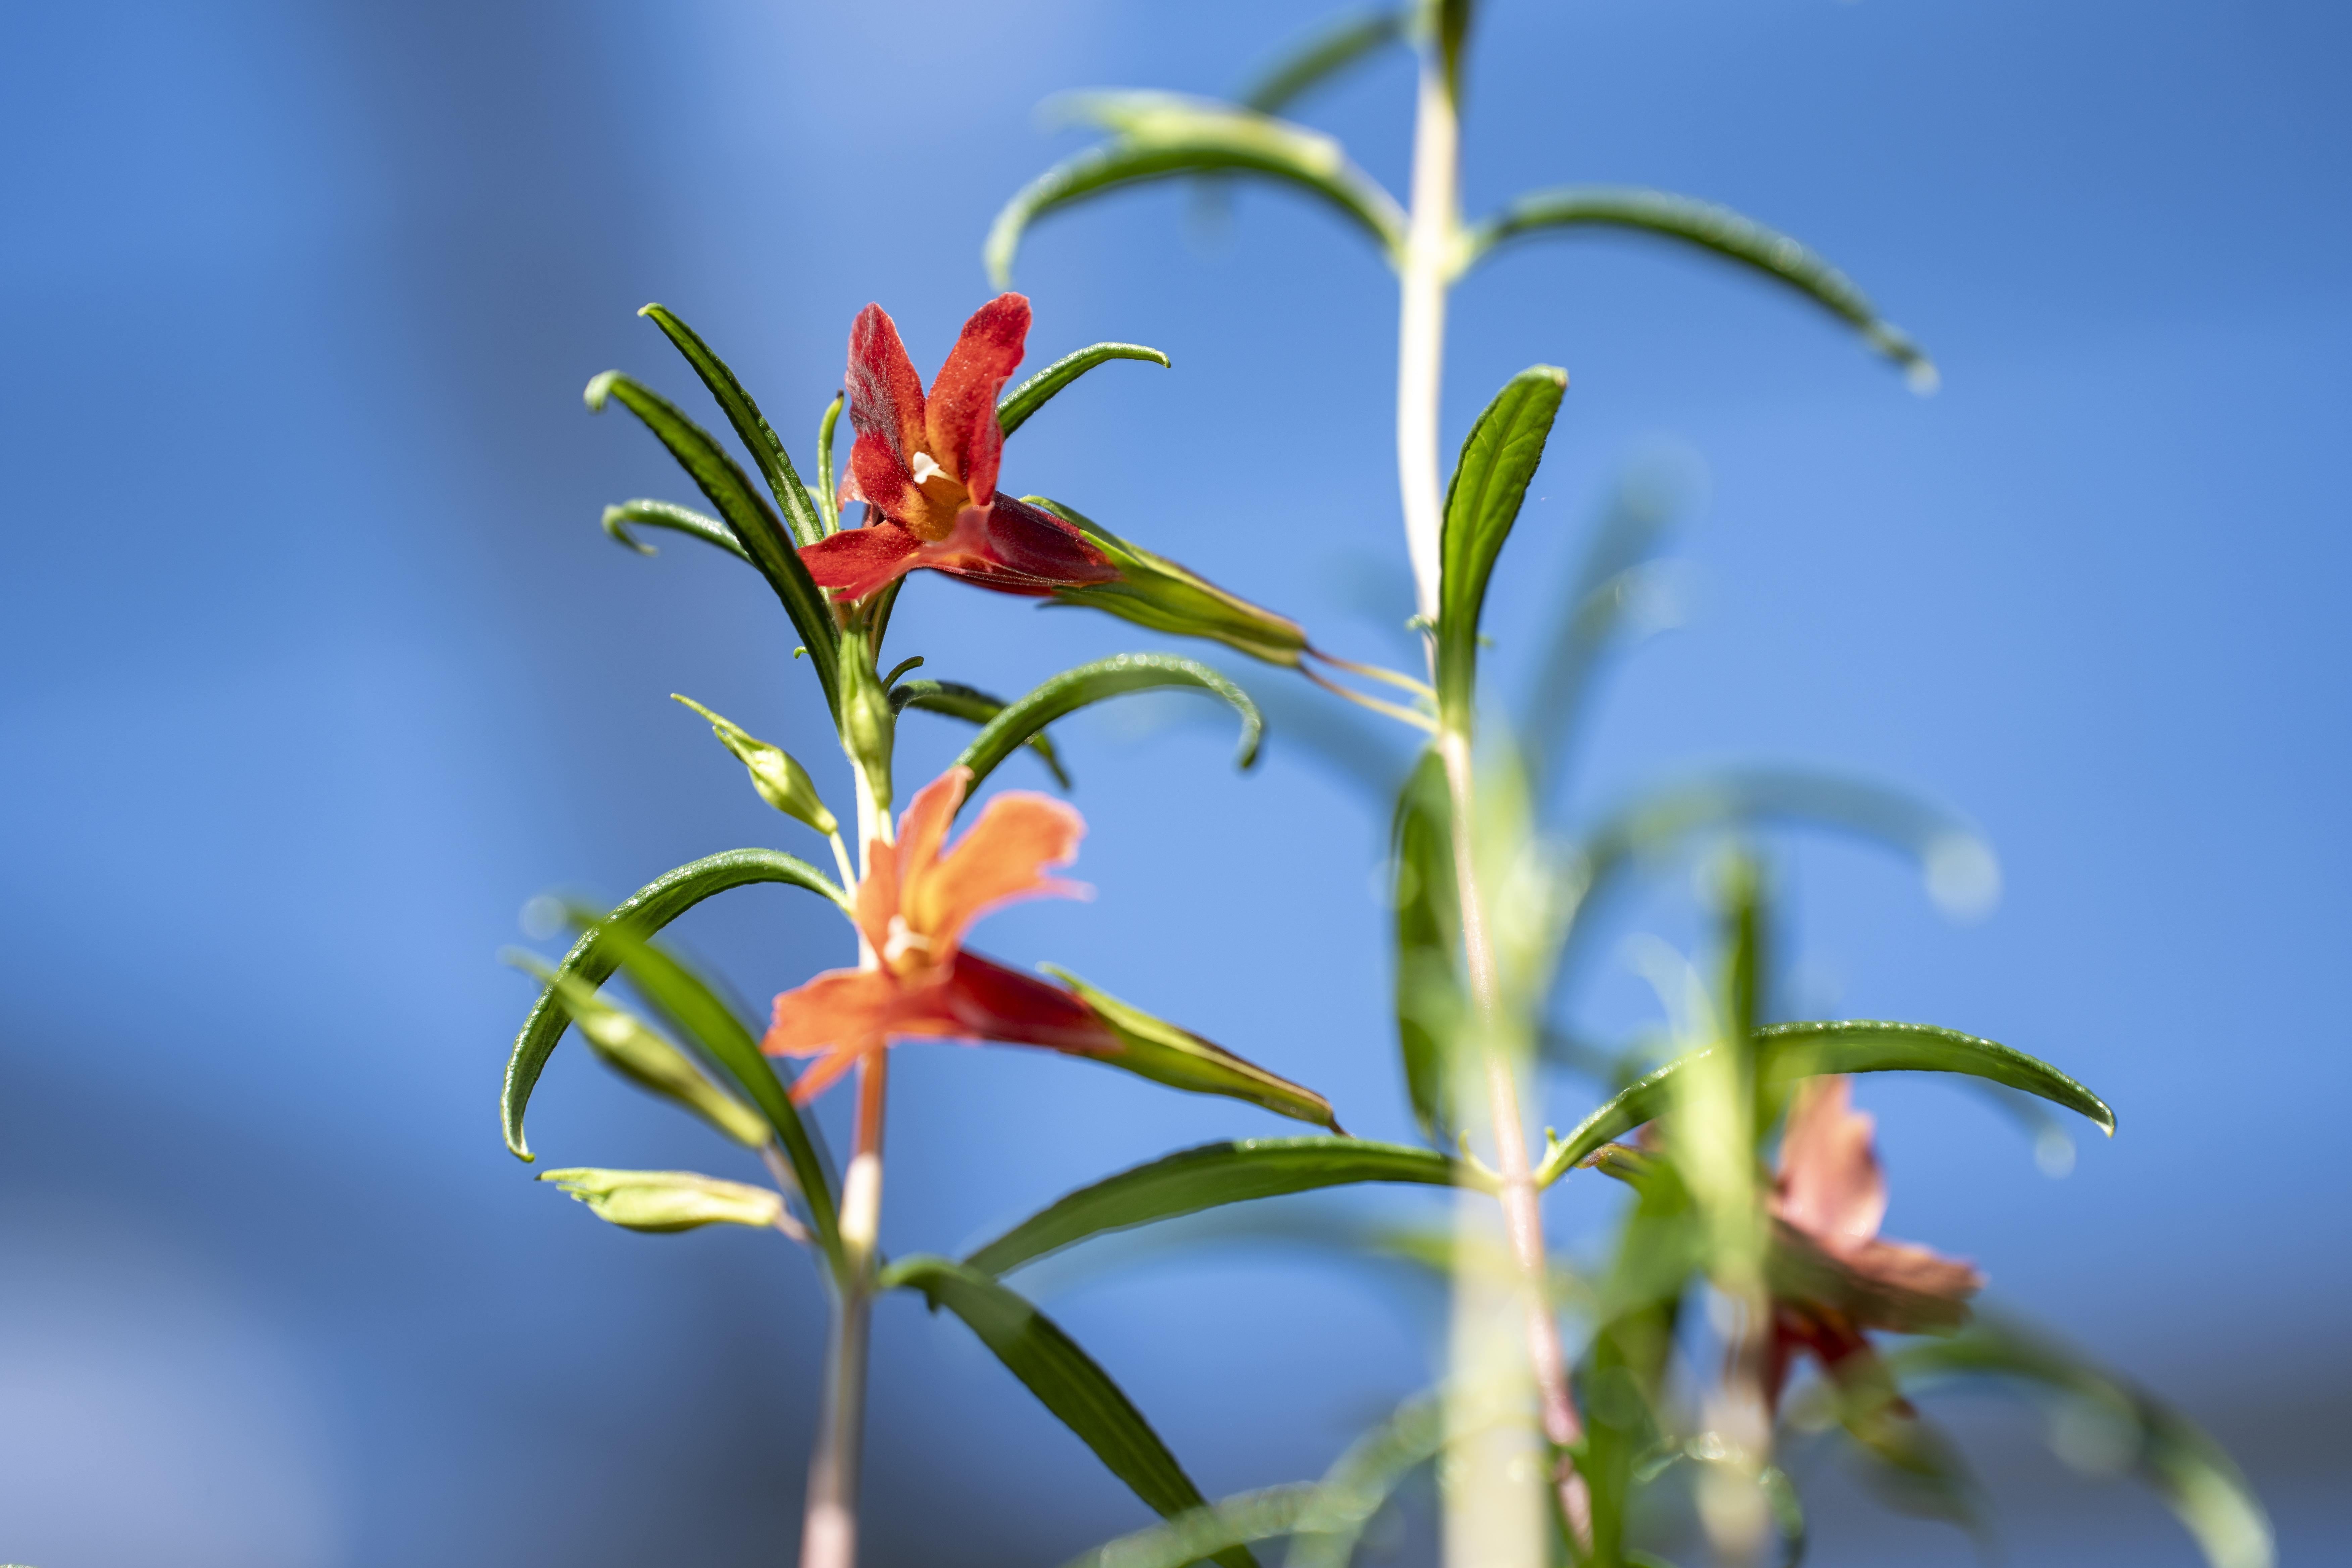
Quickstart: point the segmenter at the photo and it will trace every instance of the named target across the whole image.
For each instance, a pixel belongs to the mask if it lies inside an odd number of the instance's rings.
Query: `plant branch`
[[[844,1184],[839,1231],[845,1254],[827,1356],[825,1407],[810,1472],[802,1544],[801,1568],[854,1568],[856,1561],[857,1507],[876,1257],[882,1190],[882,1151],[888,1056],[886,1047],[869,1050],[858,1067],[858,1100],[853,1152]]]

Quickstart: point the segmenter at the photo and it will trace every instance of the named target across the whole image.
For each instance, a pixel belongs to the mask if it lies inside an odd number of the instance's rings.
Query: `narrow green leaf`
[[[894,709],[902,711],[908,708],[936,712],[983,726],[998,716],[1007,705],[1001,699],[957,682],[921,679],[900,681],[889,692]],[[1029,736],[1024,743],[1034,752],[1063,791],[1070,790],[1073,784],[1064,768],[1052,738],[1042,731]]]
[[[1514,524],[1538,464],[1568,383],[1567,373],[1556,366],[1537,365],[1516,375],[1484,410],[1466,438],[1448,489],[1441,536],[1441,577],[1437,637],[1437,684],[1441,711],[1466,715],[1474,700],[1479,621],[1492,569]]]
[[[1907,1391],[1978,1380],[2015,1384],[2048,1403],[2053,1449],[2083,1468],[2129,1469],[2161,1494],[2195,1539],[2212,1568],[2273,1568],[2276,1549],[2270,1520],[2244,1477],[2219,1445],[2180,1413],[2038,1331],[1987,1314],[1953,1339],[1909,1344],[1888,1356],[1889,1366]]]
[[[818,485],[813,488],[824,531],[828,535],[840,529],[838,492],[833,453],[835,431],[846,402],[846,392],[837,392],[821,417],[817,446]]]
[[[1384,1183],[1444,1186],[1479,1181],[1472,1168],[1428,1150],[1341,1137],[1225,1141],[1179,1152],[1070,1193],[967,1256],[965,1265],[992,1276],[1000,1276],[1095,1236],[1129,1229],[1218,1206],[1346,1184]]]
[[[1068,972],[1050,964],[1041,966],[1077,994],[1121,1044],[1117,1053],[1087,1052],[1091,1059],[1186,1092],[1214,1094],[1241,1100],[1285,1116],[1340,1131],[1328,1101],[1322,1096],[1282,1078],[1209,1041],[1093,987]]]
[[[1153,363],[1166,368],[1171,363],[1164,353],[1143,345],[1105,342],[1071,353],[1039,370],[1004,395],[996,407],[1002,435],[1009,437],[1052,398],[1088,371],[1112,360],[1134,360]]]
[[[1328,84],[1344,72],[1405,37],[1412,16],[1411,8],[1402,6],[1344,16],[1326,25],[1263,69],[1242,96],[1242,106],[1259,114],[1276,115],[1313,89]]]
[[[958,757],[955,763],[973,769],[974,786],[1032,736],[1076,710],[1109,698],[1148,689],[1193,688],[1223,699],[1235,710],[1242,721],[1242,737],[1235,763],[1244,770],[1255,763],[1264,723],[1255,703],[1240,687],[1207,665],[1170,655],[1132,653],[1112,657],[1066,670],[1045,681],[992,718]]]
[[[719,1222],[764,1228],[775,1226],[783,1216],[783,1200],[776,1191],[680,1171],[646,1171],[572,1168],[541,1172],[537,1180],[554,1183],[610,1224],[642,1232],[672,1233]]]
[[[1867,1021],[1778,1024],[1757,1030],[1754,1039],[1759,1083],[1779,1087],[1806,1075],[1884,1071],[1925,1071],[1963,1074],[2006,1085],[2074,1110],[2112,1134],[2115,1123],[2112,1110],[2084,1086],[2037,1058],[1989,1040],[1929,1026]],[[1539,1179],[1548,1184],[1612,1140],[1670,1110],[1680,1076],[1710,1057],[1712,1047],[1676,1058],[1649,1074],[1600,1106],[1547,1154]]]
[[[1465,232],[1458,270],[1466,270],[1505,243],[1529,237],[1597,226],[1644,233],[1691,245],[1761,273],[1801,292],[1860,330],[1870,346],[1903,368],[1910,385],[1923,393],[1934,390],[1937,378],[1932,363],[1909,337],[1884,319],[1851,279],[1801,243],[1719,205],[1640,187],[1576,186],[1537,192],[1522,197]]]
[[[989,274],[998,287],[1009,286],[1013,260],[1027,227],[1044,215],[1113,189],[1176,177],[1226,173],[1253,174],[1286,184],[1324,201],[1367,233],[1392,263],[1404,244],[1406,218],[1392,195],[1349,161],[1338,141],[1301,126],[1224,103],[1163,93],[1087,94],[1064,101],[1074,116],[1114,131],[1112,139],[1069,158],[1030,183],[998,214],[982,251]]]
[[[1223,1561],[1254,1542],[1293,1534],[1317,1515],[1321,1489],[1313,1483],[1294,1482],[1246,1491],[1171,1518],[1167,1521],[1108,1542],[1071,1560],[1066,1568],[1180,1568],[1208,1560]]]
[[[590,382],[583,395],[591,411],[601,411],[608,399],[617,399],[647,426],[696,480],[754,566],[765,577],[794,623],[831,708],[837,709],[835,655],[839,633],[835,616],[800,559],[792,540],[741,469],[709,435],[662,397],[618,372],[605,372]]]
[[[1173,1518],[1205,1506],[1205,1500],[1177,1460],[1120,1388],[1067,1334],[1032,1304],[982,1271],[943,1258],[918,1255],[892,1264],[880,1277],[883,1288],[918,1289],[935,1310],[944,1305],[964,1321],[1001,1362],[1135,1494],[1163,1517]],[[1255,1559],[1245,1549],[1235,1547],[1215,1552],[1214,1560],[1227,1568],[1255,1568]]]
[[[1395,1012],[1400,1054],[1410,1102],[1423,1136],[1443,1144],[1457,1128],[1449,1101],[1451,1071],[1445,1048],[1469,1016],[1458,962],[1461,942],[1458,897],[1453,858],[1450,799],[1439,754],[1426,750],[1398,797],[1391,835]]]
[[[734,373],[689,326],[665,307],[656,302],[643,307],[638,314],[654,321],[688,362],[719,405],[761,472],[799,545],[815,543],[827,531],[807,489],[803,485],[783,446]]]
[[[615,541],[641,554],[656,554],[656,548],[638,540],[627,530],[631,523],[671,530],[715,545],[748,563],[751,558],[720,521],[681,505],[653,500],[640,499],[604,508],[602,519],[603,530]]]
[[[749,848],[722,852],[679,867],[639,889],[579,938],[558,967],[560,973],[579,977],[585,984],[600,985],[619,969],[623,950],[609,938],[610,927],[625,921],[639,936],[650,935],[705,899],[731,889],[760,882],[783,882],[823,894],[848,911],[847,895],[815,868],[791,856],[769,849]],[[559,999],[549,992],[534,1005],[516,1039],[506,1072],[500,1104],[502,1129],[508,1146],[520,1159],[533,1160],[524,1139],[524,1115],[533,1087],[570,1020]]]

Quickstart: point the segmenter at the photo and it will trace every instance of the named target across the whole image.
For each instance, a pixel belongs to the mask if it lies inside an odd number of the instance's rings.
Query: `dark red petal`
[[[910,496],[918,493],[908,470],[880,435],[866,431],[856,437],[840,500],[844,505],[852,500],[867,501],[886,516],[898,517],[906,512]]]
[[[1047,512],[1009,497],[999,497],[985,517],[983,557],[993,566],[1049,587],[1097,584],[1118,580],[1120,573],[1077,529]]]
[[[965,1033],[981,1039],[1033,1046],[1081,1055],[1114,1054],[1121,1043],[1076,996],[1063,988],[961,950],[953,959],[941,1000]]]
[[[1006,293],[982,306],[966,322],[958,342],[931,385],[925,421],[932,458],[966,488],[972,504],[985,507],[993,497],[1003,441],[994,408],[999,392],[1023,357],[1031,317],[1030,302],[1021,294]]]
[[[901,474],[910,474],[911,453],[925,440],[925,399],[921,381],[907,353],[891,318],[877,304],[870,304],[856,317],[849,341],[847,386],[853,426],[863,436],[877,437],[896,459]],[[860,484],[870,483],[868,475],[860,473]]]
[[[815,584],[846,601],[856,601],[898,578],[921,563],[916,558],[922,546],[911,532],[895,523],[886,521],[873,526],[840,531],[798,551]]]

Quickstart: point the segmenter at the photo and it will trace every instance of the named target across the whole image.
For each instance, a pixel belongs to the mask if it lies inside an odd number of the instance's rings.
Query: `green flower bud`
[[[822,801],[809,774],[794,758],[780,748],[751,736],[731,721],[683,695],[672,694],[672,698],[710,721],[714,735],[747,767],[754,789],[769,805],[829,837],[837,831],[837,820]]]
[[[862,630],[845,629],[839,656],[841,735],[845,750],[866,780],[877,811],[887,811],[892,803],[891,770],[896,713],[877,672]]]
[[[740,1143],[757,1149],[770,1142],[770,1128],[757,1112],[712,1083],[683,1052],[634,1015],[606,1000],[598,991],[575,976],[551,970],[529,954],[509,953],[509,960],[551,985],[590,1048],[613,1070],[644,1089],[681,1105]]]
[[[1052,595],[1058,602],[1095,608],[1159,631],[1218,641],[1256,658],[1287,668],[1297,668],[1309,646],[1302,626],[1218,587],[1181,565],[1127,542],[1069,508],[1040,497],[1023,498],[1078,528],[1120,573],[1117,581],[1057,587]]]
[[[1281,1078],[1201,1037],[1091,986],[1067,972],[1051,964],[1040,966],[1070,989],[1119,1043],[1119,1050],[1096,1058],[1160,1083],[1192,1092],[1219,1094],[1252,1102],[1276,1113],[1340,1131],[1328,1101],[1323,1096]]]
[[[542,1172],[537,1180],[556,1183],[608,1223],[635,1230],[656,1233],[683,1231],[716,1222],[765,1227],[775,1226],[784,1214],[783,1198],[773,1190],[720,1180],[688,1172],[572,1168]]]

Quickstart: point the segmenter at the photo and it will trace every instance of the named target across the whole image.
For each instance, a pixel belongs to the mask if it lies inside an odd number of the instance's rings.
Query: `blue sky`
[[[1,68],[2,446],[19,521],[1,587],[8,900],[0,1026],[0,1557],[37,1563],[366,1563],[770,1559],[789,1533],[812,1400],[820,1305],[798,1259],[747,1236],[623,1237],[534,1185],[496,1141],[490,1100],[528,984],[495,963],[526,897],[554,886],[614,898],[680,860],[780,832],[669,691],[683,690],[814,759],[823,720],[772,602],[731,563],[682,546],[640,561],[596,532],[605,501],[687,489],[643,432],[577,403],[588,375],[618,365],[687,399],[692,381],[635,308],[662,299],[726,353],[804,458],[856,310],[883,301],[928,371],[986,289],[978,241],[1001,200],[1076,140],[1034,117],[1053,91],[1099,84],[1220,92],[1321,15],[1316,6],[1026,4],[79,7],[21,13]],[[1891,858],[1842,842],[1776,841],[1798,988],[1823,1011],[1950,1024],[2051,1058],[2116,1105],[2122,1130],[2054,1183],[1985,1103],[1934,1085],[1873,1083],[1902,1234],[1977,1258],[1999,1293],[2170,1392],[2242,1446],[2300,1562],[2343,1534],[2313,1447],[2345,1414],[2341,1008],[2347,872],[2342,366],[2352,353],[2340,17],[2318,4],[1496,3],[1474,61],[1466,197],[1473,211],[1555,181],[1649,182],[1732,204],[1823,249],[1937,355],[1944,391],[1921,400],[1817,310],[1701,261],[1624,240],[1527,248],[1456,295],[1446,438],[1525,363],[1568,365],[1570,397],[1489,616],[1507,695],[1605,487],[1662,442],[1703,465],[1705,499],[1678,531],[1680,621],[1617,669],[1562,811],[1574,820],[1660,777],[1746,759],[1832,766],[1916,789],[1980,823],[2002,858],[1999,910],[1954,925]],[[1050,219],[1021,258],[1036,361],[1097,338],[1155,343],[1175,365],[1101,370],[1017,437],[1005,472],[1305,622],[1339,652],[1390,657],[1403,608],[1390,427],[1394,297],[1378,261],[1318,210],[1252,191],[1214,235],[1165,190]],[[1223,719],[1150,702],[1067,726],[1097,901],[997,916],[988,952],[1060,963],[1328,1092],[1357,1132],[1402,1136],[1372,882],[1380,818],[1277,727],[1264,767],[1237,778]],[[1423,1381],[1426,1324],[1381,1281],[1247,1249],[1062,1280],[1048,1305],[1118,1373],[1213,1493],[1317,1470],[1370,1413]],[[1056,1561],[1139,1513],[956,1327],[897,1302],[883,1316],[874,1460],[884,1556]],[[1053,1058],[934,1047],[899,1074],[887,1245],[952,1249],[1079,1182],[1173,1146],[1279,1126]],[[1006,689],[1148,637],[931,583],[909,592],[895,637],[938,673]],[[534,1140],[558,1163],[690,1166],[721,1159],[690,1127],[562,1053],[535,1108]],[[695,918],[684,934],[757,996],[847,956],[822,910],[763,890]],[[2152,1504],[2102,1491],[2067,1523],[2038,1517],[2030,1476],[2015,1541],[2074,1560],[2190,1561]],[[1401,184],[1408,76],[1400,58],[1306,106],[1376,174]],[[1823,1553],[1962,1549],[1838,1504]],[[1650,1009],[1612,950],[1582,1004],[1596,1028],[1636,1027]],[[1623,929],[1696,941],[1688,879],[1668,877]],[[1607,1212],[1571,1183],[1552,1218],[1573,1247]],[[914,757],[943,762],[952,731],[908,721]],[[1590,1095],[1563,1079],[1545,1110],[1571,1121]]]

